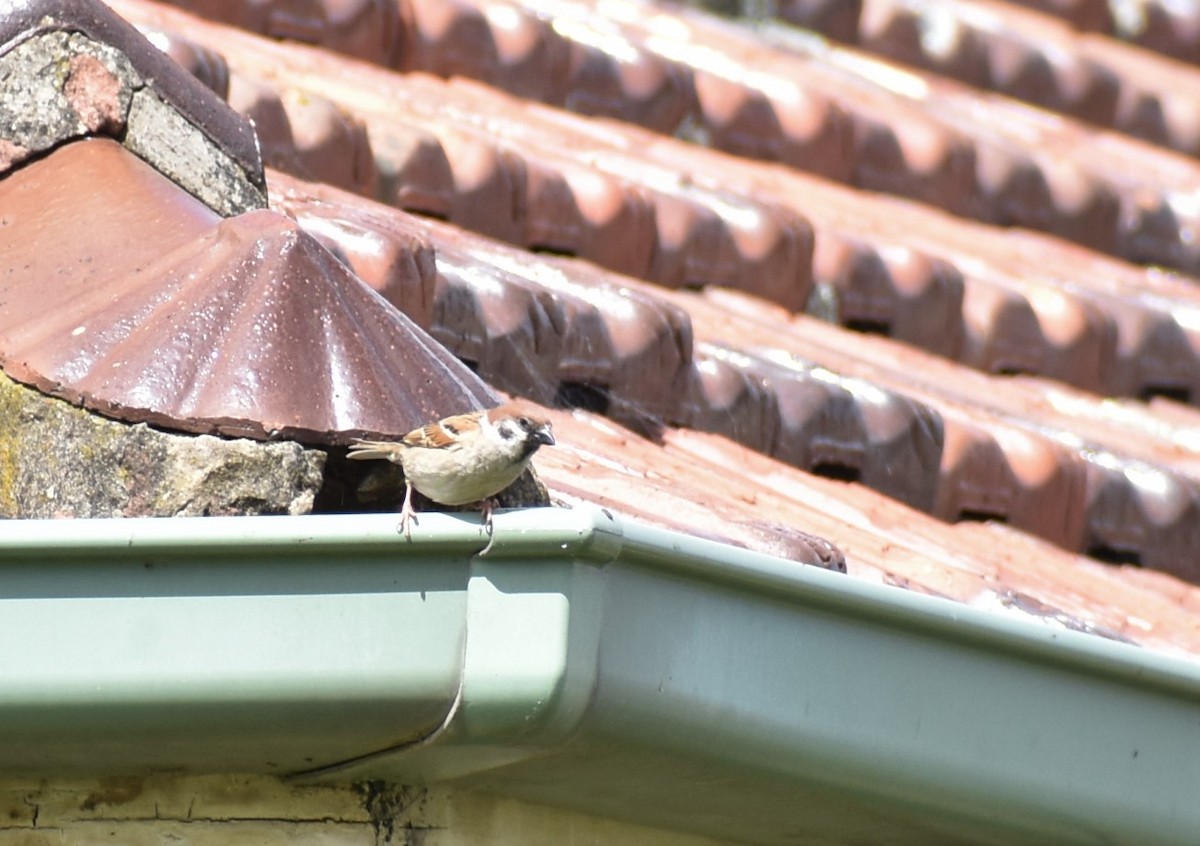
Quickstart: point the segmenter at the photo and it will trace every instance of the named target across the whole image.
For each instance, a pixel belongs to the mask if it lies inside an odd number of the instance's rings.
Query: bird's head
[[[488,411],[488,418],[502,440],[520,449],[522,458],[528,458],[542,446],[555,444],[550,422],[535,416],[524,413],[509,406],[502,407]]]

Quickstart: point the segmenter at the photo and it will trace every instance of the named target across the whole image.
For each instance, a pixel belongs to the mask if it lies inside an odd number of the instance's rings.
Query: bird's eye
[[[531,421],[528,418],[522,417],[518,419],[518,423],[522,429],[527,430],[527,431],[533,428]]]

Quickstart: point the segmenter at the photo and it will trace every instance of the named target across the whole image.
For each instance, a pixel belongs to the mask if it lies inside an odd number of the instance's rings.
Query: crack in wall
[[[27,796],[22,798],[23,803],[30,809],[31,815],[31,828],[37,828],[40,814],[40,805],[31,798]]]

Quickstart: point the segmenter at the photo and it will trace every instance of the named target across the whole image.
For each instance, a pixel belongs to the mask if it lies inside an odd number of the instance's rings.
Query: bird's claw
[[[407,541],[412,542],[411,528],[413,524],[420,523],[414,514],[402,514],[401,519],[397,527],[397,531],[404,536]]]
[[[488,537],[488,541],[484,548],[477,554],[481,557],[487,555],[494,543],[495,537],[494,532],[493,515],[494,505],[491,499],[484,501],[482,509],[484,529]]]
[[[412,542],[411,531],[412,524],[419,522],[412,506],[412,488],[411,484],[407,484],[405,497],[401,511],[401,517],[398,529],[404,536],[407,541]]]

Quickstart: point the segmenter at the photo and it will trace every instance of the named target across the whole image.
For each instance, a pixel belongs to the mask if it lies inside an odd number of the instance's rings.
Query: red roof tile
[[[0,208],[4,209],[6,237],[0,240],[0,295],[7,305],[0,320],[0,364],[14,378],[120,419],[200,432],[341,442],[367,431],[400,436],[429,418],[487,404],[495,395],[399,312],[371,293],[309,235],[275,212],[258,211],[223,220],[114,142],[100,139],[69,144],[0,180]],[[89,174],[89,183],[64,192],[77,173]],[[426,377],[413,381],[410,371],[416,361]]]

